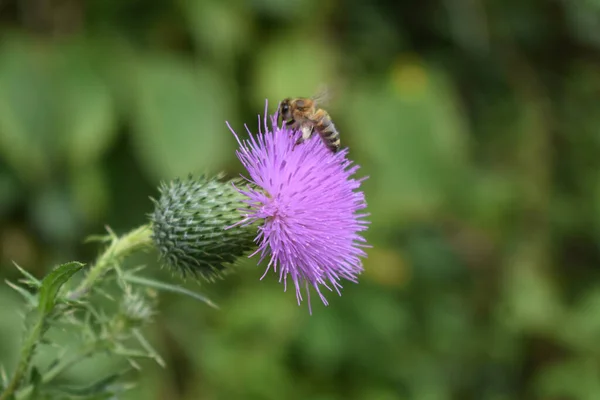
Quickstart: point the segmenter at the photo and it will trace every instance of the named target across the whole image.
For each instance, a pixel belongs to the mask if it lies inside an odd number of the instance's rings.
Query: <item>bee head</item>
[[[281,118],[285,121],[291,119],[291,113],[290,100],[291,99],[287,98],[280,103],[280,114]]]

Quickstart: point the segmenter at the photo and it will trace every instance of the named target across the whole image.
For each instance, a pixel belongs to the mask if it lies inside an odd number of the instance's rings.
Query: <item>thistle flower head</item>
[[[245,226],[227,230],[226,228],[239,221],[242,217],[238,209],[243,206],[243,197],[229,183],[220,181],[220,176],[210,179],[206,177],[194,178],[190,176],[187,180],[175,180],[169,183],[163,183],[159,188],[161,196],[155,202],[155,209],[150,216],[153,232],[152,237],[164,265],[184,277],[190,275],[211,281],[227,272],[240,256],[248,253],[254,246],[253,240],[257,227]]]
[[[327,305],[327,300],[321,292],[321,286],[340,294],[342,279],[357,283],[357,277],[363,270],[361,259],[365,254],[361,247],[368,247],[360,232],[366,229],[367,222],[362,218],[369,214],[359,212],[366,207],[364,192],[359,191],[362,179],[352,178],[359,167],[347,159],[347,148],[334,153],[327,149],[318,134],[301,144],[295,144],[301,132],[278,126],[278,114],[271,116],[271,123],[269,128],[266,109],[263,123],[264,133],[259,124],[259,133],[255,136],[247,129],[250,136],[249,140],[241,141],[228,124],[240,146],[236,154],[248,172],[247,185],[235,187],[245,198],[244,218],[240,225],[259,223],[257,241],[259,248],[253,255],[260,252],[260,262],[267,257],[269,261],[265,275],[271,267],[279,273],[279,280],[284,282],[286,289],[288,276],[294,282],[298,304],[302,301],[302,286],[306,289],[307,300],[310,312],[310,287],[315,289],[323,303]]]

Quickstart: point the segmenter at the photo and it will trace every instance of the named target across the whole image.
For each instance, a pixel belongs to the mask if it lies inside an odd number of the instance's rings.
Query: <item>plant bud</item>
[[[154,200],[155,208],[150,217],[153,229],[153,238],[163,263],[173,271],[185,277],[190,275],[211,281],[225,273],[237,260],[255,246],[254,242],[257,232],[256,226],[234,226],[243,219],[238,209],[246,207],[243,201],[244,197],[232,186],[232,182],[223,182],[216,178],[201,177],[196,179],[191,176],[185,181],[178,179],[169,183],[162,183],[159,188],[161,196],[158,200]]]

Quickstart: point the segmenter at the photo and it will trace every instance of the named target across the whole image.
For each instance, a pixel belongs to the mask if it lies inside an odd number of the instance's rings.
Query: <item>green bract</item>
[[[256,226],[238,226],[227,229],[241,220],[242,216],[238,210],[244,207],[243,196],[233,188],[232,182],[223,182],[216,178],[194,178],[190,176],[187,180],[176,180],[169,183],[162,183],[159,188],[161,195],[159,200],[154,200],[156,210],[150,215],[153,231],[152,236],[160,255],[162,262],[172,270],[184,276],[192,275],[211,280],[222,275],[241,256],[245,254],[253,247],[256,234]]]

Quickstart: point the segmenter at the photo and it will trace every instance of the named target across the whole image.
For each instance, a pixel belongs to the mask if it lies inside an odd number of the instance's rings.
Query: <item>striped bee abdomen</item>
[[[315,114],[315,130],[316,130],[327,147],[334,153],[338,151],[340,147],[340,135],[328,113],[321,109],[319,109]]]

